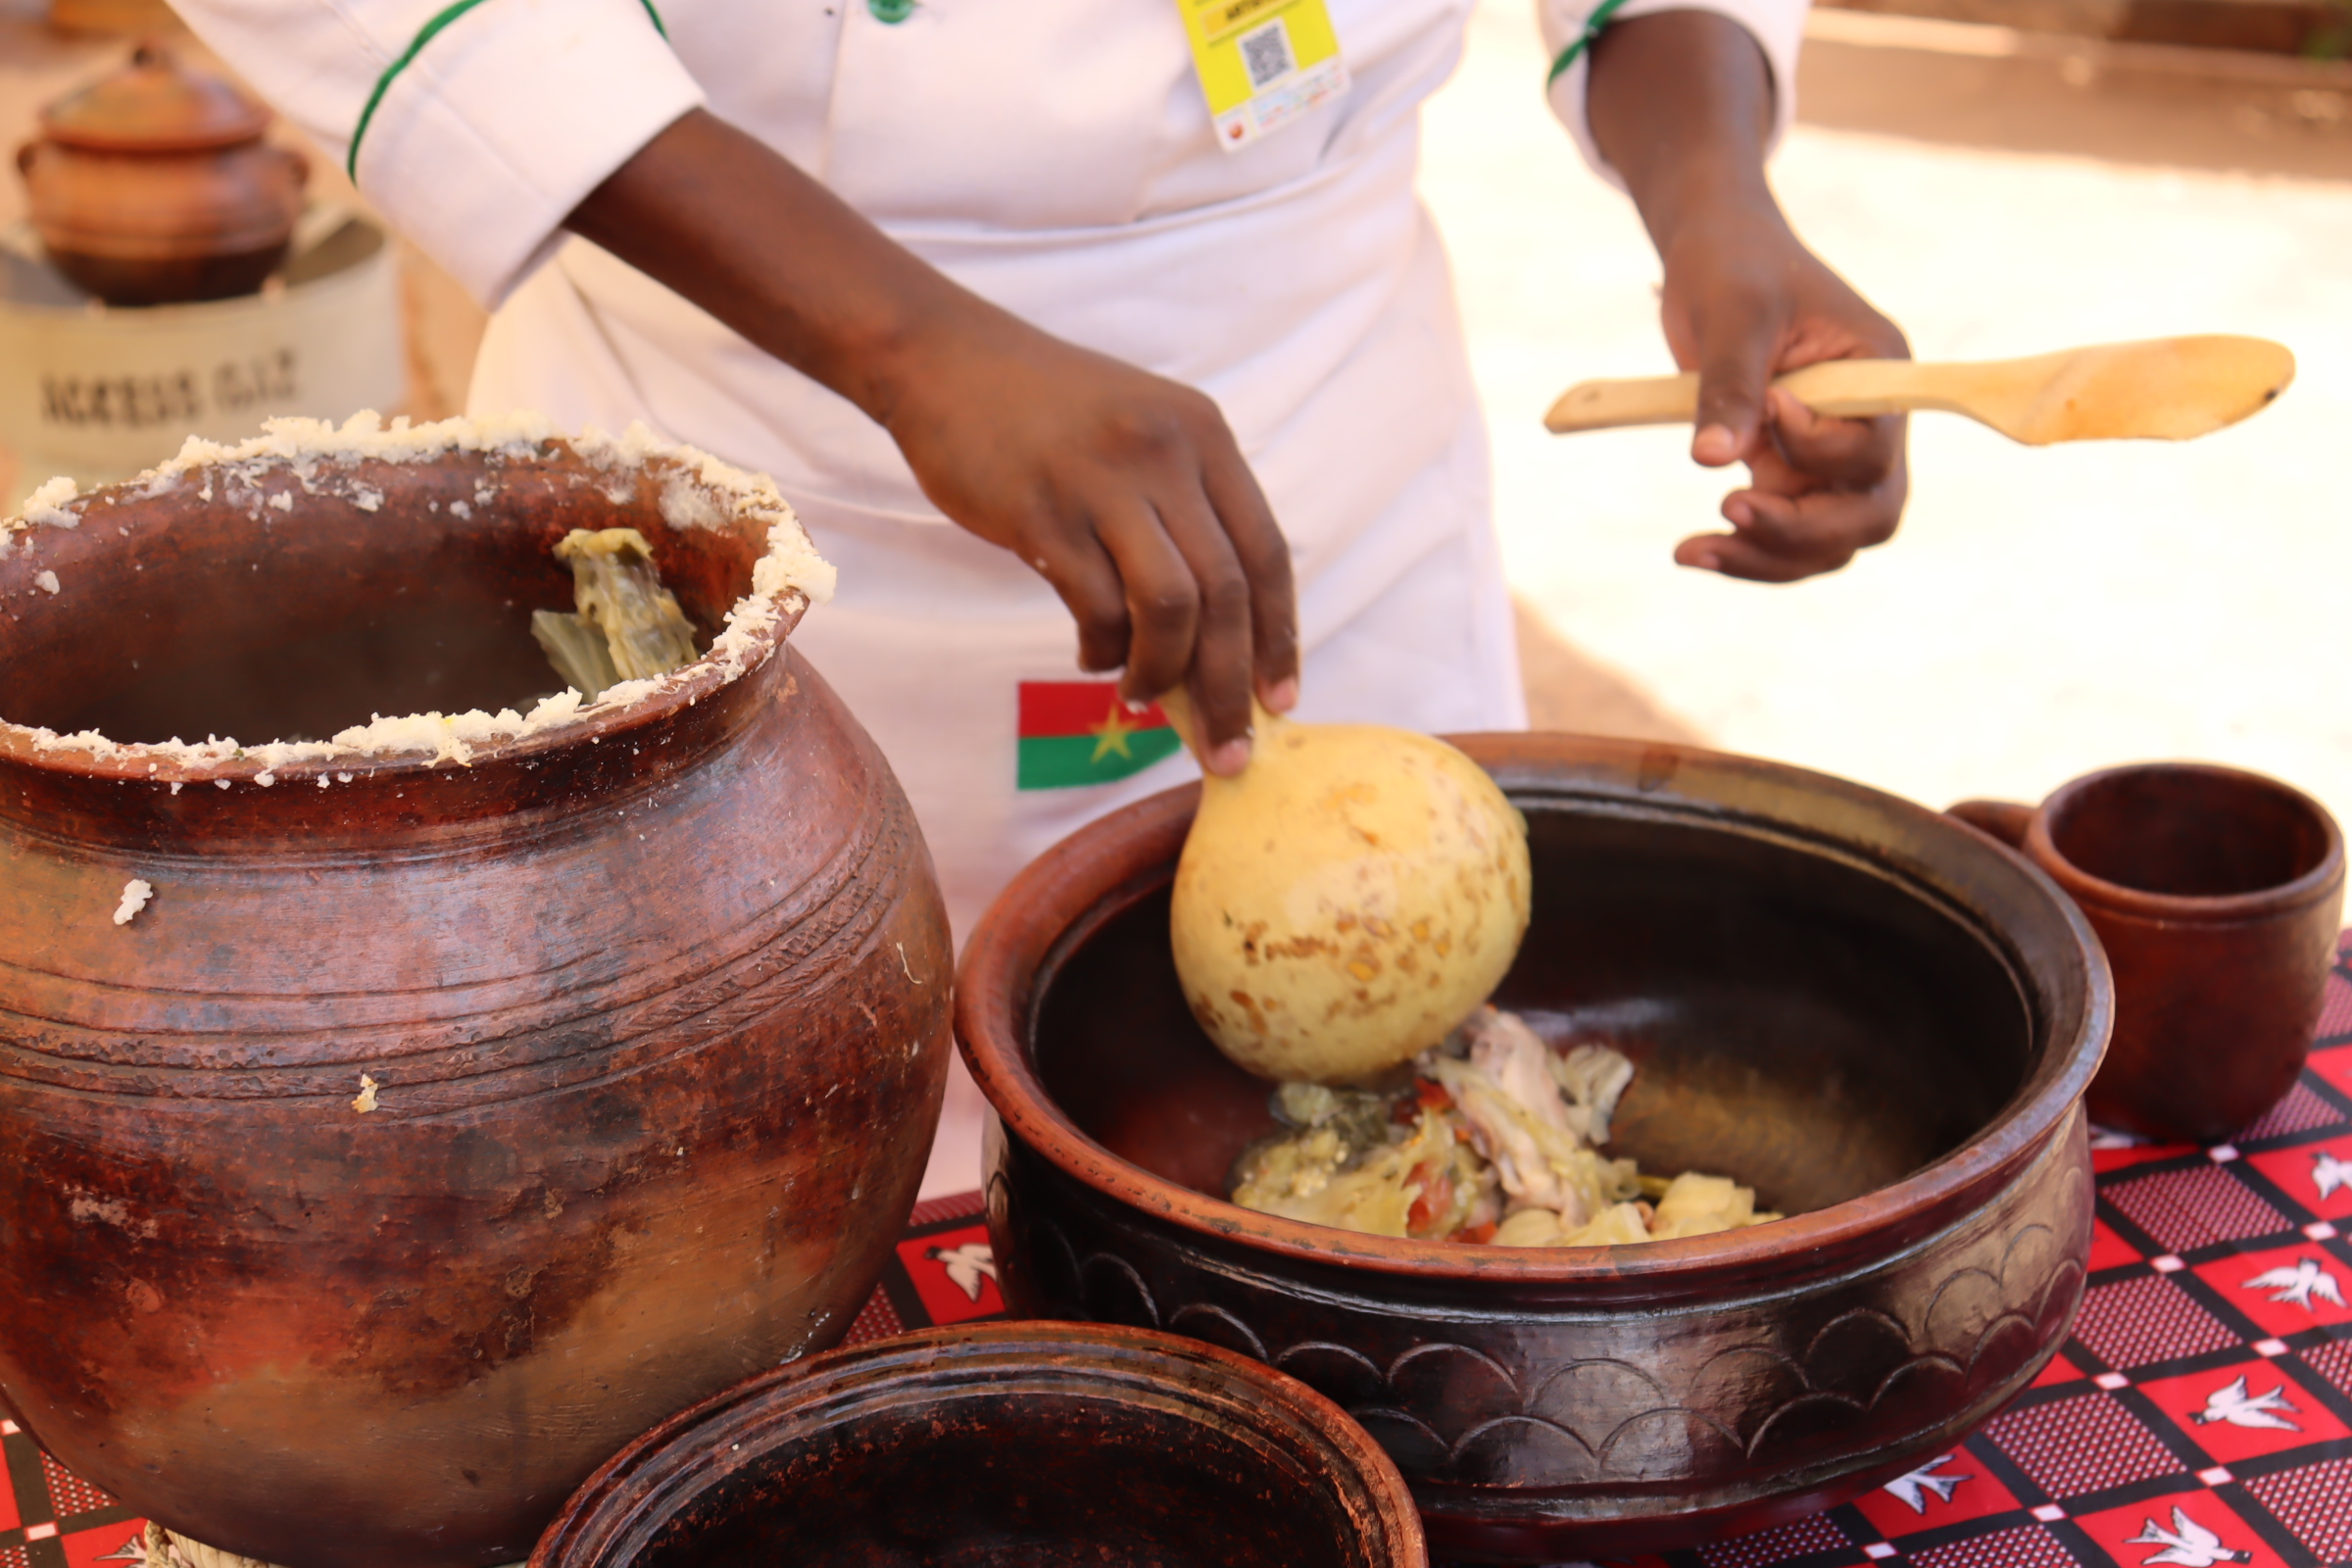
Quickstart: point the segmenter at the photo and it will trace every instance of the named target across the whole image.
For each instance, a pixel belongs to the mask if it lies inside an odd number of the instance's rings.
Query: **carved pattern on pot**
[[[1047,1314],[1164,1328],[1250,1355],[1296,1376],[1347,1408],[1417,1482],[1544,1490],[1669,1480],[1698,1471],[1806,1465],[1867,1427],[1875,1446],[1890,1448],[1942,1432],[1955,1415],[2020,1384],[2063,1339],[2084,1291],[2080,1239],[2041,1219],[2007,1225],[2031,1207],[2086,1233],[2092,1194],[2086,1165],[2060,1172],[2048,1156],[1966,1227],[1960,1246],[1849,1280],[1837,1296],[1847,1302],[1791,1345],[1775,1341],[1788,1322],[1750,1311],[1726,1342],[1683,1369],[1670,1329],[1650,1348],[1630,1341],[1619,1354],[1555,1354],[1591,1334],[1572,1317],[1520,1334],[1518,1369],[1475,1346],[1420,1335],[1383,1361],[1328,1337],[1289,1340],[1252,1325],[1250,1300],[1169,1299],[1169,1293],[1220,1283],[1244,1298],[1265,1294],[1233,1270],[1168,1266],[1178,1255],[1130,1257],[1113,1249],[1132,1237],[1091,1237],[1084,1250],[1054,1217],[1020,1214],[1003,1170],[991,1173],[991,1222],[1020,1239],[1001,1251],[1013,1290],[1035,1290]],[[1348,1329],[1397,1329],[1396,1308],[1348,1313]],[[1257,1303],[1288,1315],[1294,1304],[1269,1297]]]

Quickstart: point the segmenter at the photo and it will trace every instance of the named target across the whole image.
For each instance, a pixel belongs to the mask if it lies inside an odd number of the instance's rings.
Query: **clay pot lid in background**
[[[190,152],[232,145],[260,138],[270,122],[270,112],[227,80],[183,69],[162,45],[151,42],[140,45],[122,69],[45,107],[40,118],[44,136],[57,143],[90,151],[161,154]]]

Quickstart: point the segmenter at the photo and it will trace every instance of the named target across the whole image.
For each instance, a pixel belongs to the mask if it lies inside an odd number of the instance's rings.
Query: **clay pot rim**
[[[1413,1495],[1393,1458],[1333,1400],[1286,1373],[1217,1346],[1152,1329],[1042,1319],[943,1325],[838,1348],[758,1374],[663,1421],[629,1444],[581,1484],[535,1544],[526,1568],[573,1568],[597,1560],[652,1507],[668,1501],[727,1445],[793,1426],[821,1430],[836,1411],[854,1411],[895,1384],[923,1384],[945,1361],[961,1370],[1008,1373],[1029,1369],[1074,1374],[1072,1382],[1097,1380],[1107,1395],[1142,1391],[1199,1411],[1214,1402],[1245,1417],[1261,1438],[1280,1438],[1284,1427],[1320,1445],[1332,1471],[1361,1487],[1387,1539],[1385,1562],[1396,1568],[1428,1568]],[[1185,1363],[1213,1370],[1216,1386],[1206,1391],[1183,1381],[1176,1368]]]
[[[2328,810],[2302,789],[2268,775],[2214,762],[2130,762],[2096,770],[2060,785],[2033,812],[2027,828],[2027,856],[2074,899],[2094,903],[2105,913],[2159,922],[2182,922],[2212,925],[2270,918],[2327,898],[2346,875],[2346,850],[2340,826]],[[2102,878],[2077,865],[2056,847],[2049,823],[2089,792],[2114,779],[2154,769],[2193,774],[2247,786],[2291,800],[2321,825],[2327,846],[2316,866],[2287,882],[2240,894],[2206,896],[2170,894],[2134,888]]]
[[[1489,1280],[1618,1288],[1677,1297],[1831,1262],[1880,1245],[1903,1215],[1946,1220],[1969,1196],[2031,1157],[2074,1115],[2099,1064],[2112,1027],[2113,993],[2105,957],[2084,915],[2039,867],[1939,813],[1858,784],[1788,765],[1680,745],[1567,735],[1496,733],[1446,737],[1498,776],[1507,794],[1528,793],[1509,775],[1513,764],[1548,751],[1551,760],[1609,761],[1644,781],[1690,768],[1757,774],[1874,812],[1895,815],[2031,881],[2053,920],[2068,928],[2084,962],[2084,1005],[2072,1039],[2052,1041],[2016,1094],[1973,1139],[1900,1181],[1837,1204],[1749,1229],[1640,1246],[1524,1249],[1367,1236],[1252,1211],[1145,1172],[1093,1140],[1052,1101],[1027,1058],[1027,1022],[1036,973],[1089,913],[1168,880],[1131,854],[1108,882],[1086,865],[1090,850],[1189,820],[1198,799],[1198,782],[1149,797],[1073,833],[1024,868],[989,907],[968,942],[957,971],[956,1041],[976,1083],[1008,1130],[1064,1174],[1117,1203],[1204,1237],[1311,1263],[1432,1280]]]
[[[813,601],[829,597],[833,574],[769,478],[740,471],[693,448],[656,438],[639,423],[616,439],[594,429],[565,435],[536,413],[388,426],[368,411],[343,423],[293,417],[268,420],[265,434],[228,447],[191,437],[179,456],[132,479],[78,495],[70,481],[53,481],[27,498],[22,519],[0,520],[0,547],[34,527],[76,527],[95,502],[119,495],[151,495],[212,470],[242,468],[247,475],[305,461],[338,458],[386,461],[443,459],[454,453],[523,455],[552,445],[592,465],[669,468],[731,507],[734,516],[766,521],[769,552],[756,563],[751,586],[727,612],[728,625],[700,659],[615,703],[584,704],[533,726],[538,710],[505,733],[449,731],[454,746],[369,752],[336,743],[182,744],[89,741],[0,719],[0,765],[78,778],[163,783],[304,782],[344,773],[390,781],[432,774],[447,761],[473,767],[521,762],[656,726],[766,666]],[[431,715],[405,714],[381,722],[402,723]],[[451,720],[503,718],[474,712]]]

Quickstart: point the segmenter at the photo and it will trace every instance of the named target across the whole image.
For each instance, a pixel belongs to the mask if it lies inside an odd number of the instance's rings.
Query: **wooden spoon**
[[[2208,334],[2087,347],[2024,359],[1970,363],[1849,360],[1825,362],[1790,372],[1775,381],[1818,413],[1849,418],[1935,409],[1967,416],[2026,445],[2115,438],[2189,439],[2234,424],[2273,402],[2292,381],[2296,362],[2284,346],[2259,338]],[[1555,433],[1641,425],[1689,423],[1696,416],[1697,375],[1689,373],[1670,377],[1586,381],[1563,393],[1545,416],[1546,426]]]
[[[1235,777],[1204,776],[1201,801],[1174,875],[1170,934],[1177,972],[1196,1018],[1225,1054],[1249,1071],[1278,1081],[1355,1082],[1371,1077],[1438,1043],[1489,997],[1514,958],[1529,919],[1531,880],[1524,820],[1488,775],[1460,752],[1431,737],[1376,725],[1299,723],[1256,710],[1251,761]],[[1161,698],[1162,709],[1199,756],[1198,723],[1182,693]]]

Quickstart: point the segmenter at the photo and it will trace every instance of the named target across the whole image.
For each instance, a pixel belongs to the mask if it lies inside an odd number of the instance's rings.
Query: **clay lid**
[[[62,144],[96,151],[172,153],[231,145],[260,137],[270,122],[269,111],[230,83],[216,76],[182,70],[163,46],[143,43],[124,67],[87,87],[50,104],[41,112],[41,124],[48,138]]]

